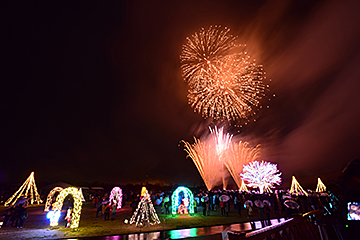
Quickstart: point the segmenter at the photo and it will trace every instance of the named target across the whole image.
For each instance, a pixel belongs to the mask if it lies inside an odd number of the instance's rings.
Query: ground
[[[102,218],[96,218],[96,210],[91,203],[85,203],[82,210],[79,229],[76,231],[64,227],[65,223],[63,218],[67,212],[62,212],[62,216],[59,224],[59,228],[55,230],[50,230],[49,221],[46,217],[46,214],[43,210],[45,205],[33,205],[28,208],[28,212],[29,216],[26,220],[22,229],[18,228],[0,228],[0,239],[14,240],[23,239],[46,239],[69,238],[84,237],[101,236],[125,234],[157,231],[188,228],[208,226],[246,222],[248,221],[246,212],[243,208],[242,216],[238,216],[237,211],[232,208],[230,212],[229,217],[221,216],[220,211],[212,211],[209,216],[203,216],[201,211],[193,216],[174,216],[161,214],[161,209],[156,207],[161,224],[142,228],[132,225],[123,223],[125,219],[130,219],[132,214],[131,209],[128,204],[116,213],[116,219],[113,221],[106,221]],[[0,206],[0,216],[2,216],[5,210],[4,206]],[[254,212],[254,220],[259,219],[256,209]],[[281,217],[275,215],[272,209],[271,218],[276,218]]]

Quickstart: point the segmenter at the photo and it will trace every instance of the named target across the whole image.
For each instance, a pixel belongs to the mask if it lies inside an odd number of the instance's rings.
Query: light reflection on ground
[[[220,234],[224,231],[228,231],[247,232],[260,229],[265,227],[265,223],[260,221],[253,221],[255,222],[237,223],[238,224],[225,225],[206,227],[197,228],[181,229],[158,232],[140,233],[124,235],[120,235],[101,237],[79,238],[67,239],[70,240],[79,240],[83,239],[96,240],[94,239],[103,240],[145,240],[168,239],[180,239],[214,235]],[[285,221],[285,218],[278,219],[270,219],[270,225],[274,225]]]

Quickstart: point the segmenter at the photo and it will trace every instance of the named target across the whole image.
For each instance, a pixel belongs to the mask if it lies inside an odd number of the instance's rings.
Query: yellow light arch
[[[63,189],[59,194],[56,199],[55,205],[57,210],[61,211],[65,197],[69,195],[70,193],[73,197],[74,201],[74,208],[72,212],[72,219],[71,223],[70,228],[78,228],[79,224],[82,206],[82,196],[80,192],[77,188],[73,187],[70,187]]]
[[[47,212],[48,212],[52,203],[52,199],[55,193],[58,192],[60,192],[64,189],[61,187],[56,187],[52,189],[48,195],[47,198],[45,205],[44,211]]]

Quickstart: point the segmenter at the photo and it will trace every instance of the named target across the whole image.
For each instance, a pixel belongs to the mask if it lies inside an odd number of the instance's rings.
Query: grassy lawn
[[[49,221],[46,217],[46,213],[43,211],[44,205],[29,206],[28,211],[29,216],[26,220],[22,229],[14,228],[4,228],[0,229],[0,239],[36,239],[59,238],[87,237],[125,234],[157,231],[178,229],[187,228],[228,224],[244,222],[248,221],[246,212],[243,208],[242,216],[238,216],[237,211],[232,208],[230,212],[229,217],[221,216],[220,211],[211,211],[210,216],[203,216],[202,212],[197,213],[192,216],[185,215],[181,216],[174,216],[161,214],[161,209],[156,207],[161,224],[142,228],[132,225],[123,223],[125,219],[130,219],[132,214],[131,209],[128,204],[116,213],[116,217],[114,221],[106,221],[102,218],[96,218],[96,209],[89,203],[84,203],[80,220],[80,225],[77,232],[65,227],[65,222],[63,219],[66,213],[65,210],[62,214],[58,229],[51,230],[49,226]],[[260,219],[255,208],[254,213],[254,220]],[[0,206],[0,211],[1,217],[5,209],[4,206]],[[272,210],[271,218],[283,217],[281,216],[276,216]]]

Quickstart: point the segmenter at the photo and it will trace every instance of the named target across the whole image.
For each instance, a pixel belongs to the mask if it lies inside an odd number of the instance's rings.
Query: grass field
[[[123,223],[125,219],[130,219],[132,214],[131,209],[128,204],[116,213],[116,217],[114,221],[106,221],[102,218],[96,218],[96,210],[91,203],[85,203],[83,206],[80,221],[80,225],[77,232],[65,227],[65,222],[63,219],[66,213],[65,210],[62,214],[58,229],[50,230],[49,221],[46,217],[46,214],[43,210],[45,205],[39,205],[29,206],[28,211],[29,216],[26,220],[22,229],[16,228],[0,228],[0,239],[44,239],[67,238],[101,236],[127,234],[178,229],[228,224],[244,222],[248,221],[246,212],[243,208],[242,216],[239,216],[236,210],[232,208],[228,217],[220,215],[220,211],[211,211],[210,216],[203,216],[201,211],[193,216],[174,216],[161,214],[161,209],[156,207],[161,224],[142,228]],[[254,211],[254,220],[260,219],[256,209]],[[3,215],[5,208],[1,205],[0,210],[1,217]],[[284,217],[282,216],[276,216],[272,210],[271,218]]]

